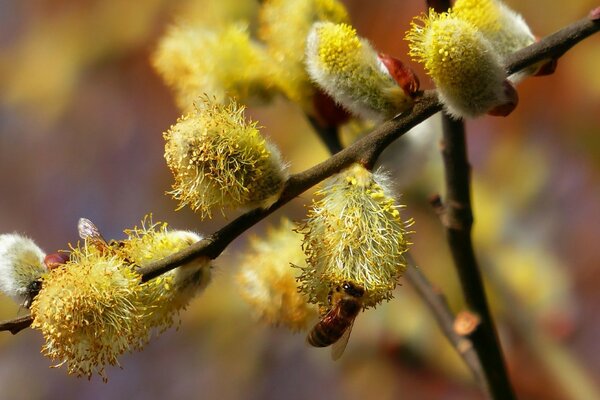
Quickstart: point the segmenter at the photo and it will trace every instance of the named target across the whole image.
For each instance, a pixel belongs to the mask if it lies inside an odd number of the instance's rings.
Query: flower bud
[[[471,23],[458,18],[451,12],[439,14],[430,9],[429,15],[415,18],[411,29],[405,37],[409,42],[409,54],[417,61],[422,63],[437,87],[440,101],[444,104],[446,111],[455,118],[474,117],[490,112],[505,115],[515,107],[518,99],[516,91],[506,82],[507,78],[501,59],[492,45]]]
[[[28,307],[34,297],[39,289],[36,284],[47,271],[47,269],[44,263],[45,254],[31,239],[17,234],[2,234],[0,237],[0,291],[13,299],[17,302]]]
[[[212,208],[219,208],[223,214],[226,208],[269,206],[276,201],[287,178],[287,174],[279,153],[276,147],[262,137],[254,122],[245,121],[242,107],[233,102],[226,107],[206,97],[195,111],[180,118],[164,135],[166,141],[165,156],[167,163],[175,178],[171,195],[180,202],[179,208],[188,205],[202,217],[211,216]]]
[[[396,204],[386,176],[380,172],[372,173],[360,165],[356,164],[327,181],[317,193],[322,199],[314,201],[307,218],[298,230],[304,234],[303,248],[307,257],[307,267],[303,267],[299,280],[302,292],[308,295],[310,301],[326,308],[329,307],[328,298],[332,290],[348,282],[363,289],[362,306],[367,308],[392,297],[392,292],[406,267],[406,263],[403,255],[407,250],[409,245],[407,228],[410,224],[400,218],[400,210],[402,206]]]
[[[346,24],[336,24],[328,22],[314,23],[307,39],[306,54],[306,65],[311,78],[333,98],[353,113],[367,119],[380,120],[391,117],[411,107],[413,103],[410,93],[399,86],[394,77],[390,74],[388,66],[395,65],[390,57],[380,59],[377,53],[366,40],[358,37],[354,28]]]
[[[296,278],[301,269],[292,267],[292,265],[305,265],[301,244],[303,236],[293,231],[294,226],[289,220],[285,219],[280,226],[269,230],[265,238],[253,237],[250,243],[250,249],[244,253],[236,278],[242,297],[259,317],[266,322],[275,325],[282,325],[293,331],[305,330],[311,321],[317,318],[317,310],[315,306],[308,304],[308,298],[298,291]]]

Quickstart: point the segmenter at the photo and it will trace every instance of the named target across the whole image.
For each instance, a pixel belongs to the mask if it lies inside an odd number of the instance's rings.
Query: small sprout
[[[357,36],[355,29],[346,23],[337,24],[326,22],[314,24],[307,38],[306,61],[308,71],[312,79],[330,96],[353,113],[363,118],[376,120],[380,120],[391,117],[412,107],[413,101],[412,96],[418,89],[418,82],[405,66],[399,67],[399,61],[388,56],[379,56],[367,41]],[[401,72],[405,77],[409,74],[413,79],[407,78],[405,83],[401,78]],[[403,81],[403,87],[399,86],[397,80]]]
[[[277,65],[271,58],[261,44],[251,39],[247,27],[239,25],[230,25],[223,28],[213,30],[201,27],[181,26],[172,27],[161,40],[153,58],[153,65],[169,86],[175,91],[177,103],[182,110],[188,111],[199,96],[207,93],[222,102],[231,97],[243,102],[255,100],[264,101],[268,100],[277,92],[279,75]]]
[[[211,210],[216,207],[223,213],[226,208],[270,207],[277,199],[288,176],[277,148],[261,136],[255,122],[247,122],[244,118],[244,108],[233,102],[226,106],[205,97],[195,111],[180,118],[164,135],[166,141],[165,150],[165,159],[175,178],[171,195],[180,202],[179,209],[188,204],[194,211],[199,211],[202,218],[211,216]]]
[[[20,304],[28,308],[41,287],[41,279],[47,272],[47,268],[44,263],[45,253],[29,238],[16,234],[2,234],[0,237],[0,291],[13,299]]]
[[[124,264],[122,258],[102,252],[95,247],[86,245],[82,248],[73,249],[71,260],[62,267],[55,268],[45,275],[42,289],[33,302],[31,309],[33,320],[32,328],[40,330],[46,341],[42,349],[43,354],[57,362],[57,367],[65,365],[69,374],[90,377],[96,372],[106,381],[104,370],[106,365],[118,365],[117,357],[126,352],[139,349],[146,343],[149,333],[149,326],[145,325],[145,315],[148,311],[139,294],[142,289],[140,275]]]
[[[403,255],[407,250],[409,245],[407,229],[411,222],[402,221],[400,214],[401,206],[396,204],[387,177],[381,172],[373,173],[356,164],[327,181],[324,187],[317,192],[321,199],[313,202],[307,218],[299,228],[299,232],[304,234],[303,248],[307,257],[307,267],[303,267],[299,280],[302,292],[308,295],[310,302],[319,304],[324,310],[330,307],[328,298],[332,290],[350,284],[364,289],[364,295],[360,298],[364,308],[371,307],[392,297],[392,292],[406,267],[406,263]]]
[[[489,41],[469,22],[456,17],[451,11],[439,14],[430,9],[429,15],[416,17],[406,38],[409,42],[409,54],[417,61],[422,63],[438,89],[439,97],[449,114],[456,118],[474,117],[489,113],[493,115],[506,115],[514,109],[518,101],[517,93],[508,80],[500,56]]]
[[[343,4],[336,0],[268,0],[263,2],[260,11],[259,37],[264,41],[275,63],[281,67],[281,90],[290,100],[296,102],[309,114],[314,114],[312,98],[314,94],[314,87],[305,69],[305,56],[306,38],[313,23],[321,21],[330,21],[336,23],[345,22],[349,20],[348,14]]]
[[[236,278],[242,298],[251,306],[253,310],[262,320],[273,325],[281,325],[293,331],[305,330],[311,321],[317,317],[317,310],[314,305],[308,304],[306,295],[298,292],[296,279],[301,270],[290,265],[304,265],[304,254],[301,247],[303,237],[293,231],[293,224],[285,218],[279,227],[270,229],[265,238],[254,237],[251,241],[250,248],[243,256]]]

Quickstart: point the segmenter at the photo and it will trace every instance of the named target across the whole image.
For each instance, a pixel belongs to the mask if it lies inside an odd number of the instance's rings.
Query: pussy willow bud
[[[535,38],[522,16],[513,11],[501,1],[497,0],[457,0],[453,7],[453,13],[456,17],[469,22],[475,26],[479,32],[483,34],[492,45],[496,53],[503,59],[510,54],[535,42]],[[514,82],[535,71],[540,66],[535,66],[520,73],[511,76],[511,80]]]
[[[244,253],[236,278],[242,297],[252,308],[255,314],[268,323],[275,325],[282,325],[293,331],[304,330],[318,316],[316,306],[307,303],[307,297],[298,291],[296,278],[300,271],[290,265],[305,266],[301,235],[293,231],[294,226],[287,218],[276,228],[271,228],[264,238],[253,237],[250,243],[250,249]]]
[[[246,27],[238,25],[231,25],[224,28],[213,30],[199,27],[181,26],[172,27],[161,40],[153,58],[153,65],[169,86],[175,91],[177,103],[181,110],[189,111],[198,97],[206,93],[222,102],[231,97],[243,102],[255,100],[268,100],[277,91],[279,75],[276,64],[267,53],[263,46],[251,39]]]
[[[308,295],[310,301],[328,308],[328,297],[331,291],[347,282],[364,288],[363,307],[370,307],[390,298],[406,266],[403,254],[407,251],[409,245],[407,228],[409,224],[401,219],[400,212],[401,206],[396,203],[386,176],[380,172],[373,173],[358,164],[353,166],[329,179],[317,193],[322,199],[313,202],[307,218],[298,230],[304,234],[303,248],[307,257],[307,264],[299,278],[302,292]]]
[[[44,262],[45,254],[31,239],[17,234],[2,234],[0,237],[0,291],[13,299],[20,304],[28,306],[38,289],[34,286],[47,271]]]
[[[147,315],[146,324],[163,330],[171,326],[180,309],[185,309],[194,296],[201,292],[208,284],[211,278],[210,261],[209,257],[200,257],[178,267],[147,282],[142,285],[144,289],[141,293],[143,303],[150,309],[151,313]],[[197,241],[202,240],[201,236],[193,232],[178,230],[169,230],[166,223],[153,223],[149,215],[142,222],[141,228],[136,228],[124,231],[129,238],[123,241],[120,249],[124,258],[139,267],[143,267],[149,263],[164,258],[188,247]]]
[[[423,64],[428,74],[433,80],[438,90],[440,100],[451,115],[457,118],[474,117],[488,113],[495,115],[507,115],[516,105],[518,100],[517,93],[508,81],[500,56],[488,40],[469,22],[458,18],[451,12],[439,14],[430,9],[429,15],[416,17],[406,38],[409,42],[409,54],[417,61]]]
[[[356,30],[346,23],[336,24],[328,22],[314,23],[307,39],[306,54],[306,65],[311,78],[327,93],[334,99],[355,114],[367,119],[380,120],[391,117],[410,108],[414,102],[408,89],[400,87],[389,71],[386,65],[367,41],[357,36]]]
[[[99,251],[96,247],[87,245],[83,248],[74,249],[69,262],[48,272],[44,277],[42,289],[33,302],[31,309],[33,320],[32,328],[40,330],[46,341],[42,349],[43,354],[57,362],[57,366],[65,365],[69,374],[91,378],[95,372],[107,380],[104,371],[106,365],[118,365],[117,357],[126,352],[140,348],[148,340],[149,328],[145,323],[144,315],[148,312],[139,295],[142,289],[140,276],[115,255]]]
[[[225,106],[205,97],[195,111],[184,116],[163,135],[166,141],[165,150],[165,159],[175,178],[171,195],[180,202],[179,208],[188,205],[203,217],[210,216],[212,208],[219,208],[223,214],[226,208],[253,207],[267,207],[277,200],[287,176],[286,170],[276,147],[262,137],[254,122],[246,121],[243,114],[244,109],[233,102]]]
[[[281,68],[281,90],[291,100],[299,104],[307,112],[312,114],[314,87],[306,71],[304,62],[306,37],[313,23],[320,21],[330,21],[336,23],[348,21],[348,14],[343,4],[336,0],[265,0],[262,5],[259,14],[260,19],[259,36],[267,45],[268,50],[274,60]]]

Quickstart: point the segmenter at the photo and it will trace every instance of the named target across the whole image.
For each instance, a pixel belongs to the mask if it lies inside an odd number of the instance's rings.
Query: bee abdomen
[[[309,344],[315,347],[326,347],[336,342],[340,338],[347,327],[347,325],[338,321],[329,325],[326,325],[322,323],[318,323],[309,334],[307,337],[307,340]]]

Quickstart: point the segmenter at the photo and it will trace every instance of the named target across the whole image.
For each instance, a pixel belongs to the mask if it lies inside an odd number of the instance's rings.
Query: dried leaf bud
[[[306,37],[313,23],[320,21],[330,21],[336,23],[348,21],[348,14],[343,4],[336,0],[267,0],[261,5],[260,18],[259,36],[267,45],[268,50],[274,60],[281,68],[281,90],[291,100],[299,104],[307,112],[312,114],[314,87],[306,71],[304,61],[305,55]]]
[[[230,97],[246,102],[254,100],[268,100],[276,93],[279,83],[278,67],[259,43],[251,39],[246,27],[238,25],[231,25],[218,30],[197,27],[181,26],[172,27],[161,40],[153,58],[153,65],[166,82],[175,92],[178,106],[186,112],[192,108],[195,100],[206,92],[221,102]]]
[[[28,307],[32,300],[39,290],[39,284],[41,277],[48,271],[44,263],[45,254],[31,239],[17,234],[2,234],[0,237],[0,291],[12,298],[17,302]]]
[[[188,205],[203,217],[210,217],[212,208],[218,208],[222,213],[228,208],[270,206],[278,197],[288,176],[277,148],[262,137],[255,123],[244,119],[244,109],[233,102],[226,107],[206,97],[194,112],[182,117],[163,135],[166,141],[165,156],[167,163],[175,178],[171,195],[180,202],[179,208]]]
[[[251,241],[249,250],[243,255],[236,279],[243,298],[260,318],[273,325],[282,325],[294,331],[304,330],[308,327],[309,323],[317,317],[317,309],[314,305],[308,304],[306,296],[298,291],[296,278],[301,270],[290,265],[305,266],[301,235],[293,231],[293,224],[287,219],[282,221],[280,226],[269,230],[265,238],[254,237]]]
[[[33,320],[32,328],[40,330],[46,341],[41,351],[60,366],[65,365],[69,374],[91,378],[95,372],[107,380],[104,371],[106,365],[118,365],[117,357],[128,351],[139,349],[147,340],[150,328],[144,324],[144,314],[148,312],[139,295],[142,288],[139,276],[117,256],[100,252],[94,246],[87,246],[76,249],[71,253],[71,260],[62,267],[55,268],[45,275],[42,289],[33,302],[31,309]]]
[[[336,24],[328,22],[314,24],[307,38],[306,55],[306,65],[311,78],[326,92],[338,102],[355,114],[367,119],[380,120],[393,116],[411,107],[413,103],[412,97],[405,92],[398,84],[376,52],[366,40],[358,37],[354,28],[347,24]]]
[[[211,275],[209,257],[200,257],[178,267],[166,273],[143,284],[142,301],[151,311],[145,324],[164,330],[171,326],[179,311],[187,306],[194,296],[201,292],[209,284]],[[180,230],[169,230],[166,223],[153,223],[149,215],[142,220],[141,228],[136,227],[125,232],[128,237],[123,243],[120,250],[125,258],[137,266],[142,267],[151,262],[159,260],[186,248],[198,241],[202,240],[201,236],[193,232]]]
[[[450,12],[439,14],[430,9],[429,15],[417,17],[411,24],[412,28],[406,35],[410,49],[409,54],[417,61],[422,63],[437,87],[440,100],[450,114],[456,118],[477,117],[497,108],[515,108],[517,100],[516,91],[509,89],[505,82],[507,78],[500,57],[487,39],[469,22],[458,18]]]
[[[307,218],[298,230],[304,234],[303,248],[307,257],[307,264],[299,278],[302,292],[308,295],[310,301],[328,308],[328,297],[331,291],[345,283],[351,283],[364,289],[363,306],[370,307],[390,298],[406,266],[403,254],[407,251],[409,245],[407,228],[409,224],[400,218],[401,206],[396,203],[386,176],[380,172],[373,173],[356,164],[326,182],[324,187],[317,192],[321,199],[313,202]]]

